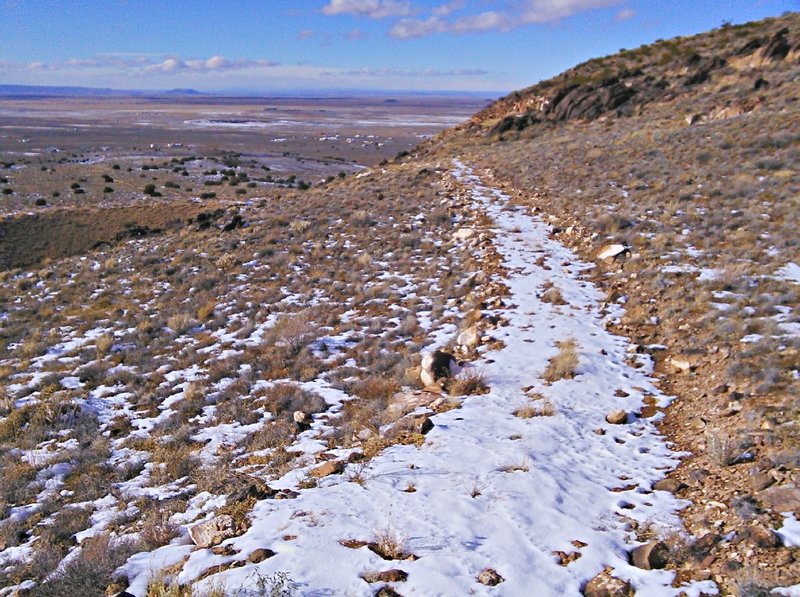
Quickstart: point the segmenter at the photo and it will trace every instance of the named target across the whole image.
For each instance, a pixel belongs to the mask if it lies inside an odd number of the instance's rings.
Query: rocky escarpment
[[[724,91],[731,78],[745,78],[750,91],[757,92],[769,84],[760,71],[774,62],[800,60],[800,28],[797,18],[786,18],[770,22],[767,29],[751,30],[753,24],[721,27],[714,34],[659,42],[633,50],[624,51],[612,57],[590,60],[556,77],[502,98],[473,117],[467,126],[470,130],[485,130],[493,136],[527,129],[535,124],[571,121],[589,121],[606,116],[627,116],[640,113],[643,107],[653,102],[670,101],[685,95]],[[740,112],[757,109],[757,99],[734,111]]]

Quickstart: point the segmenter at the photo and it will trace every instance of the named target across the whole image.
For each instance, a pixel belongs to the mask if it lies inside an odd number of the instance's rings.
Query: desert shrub
[[[87,597],[101,597],[106,594],[106,587],[112,583],[111,574],[131,556],[138,548],[134,540],[124,537],[114,538],[105,532],[83,540],[76,556],[58,568],[54,574],[44,583],[35,589],[36,597],[62,597],[66,595],[79,595]]]
[[[194,319],[190,313],[177,313],[170,316],[167,320],[167,327],[177,334],[182,334],[188,331],[192,327]]]
[[[3,481],[0,491],[0,501],[10,504],[24,504],[30,502],[36,494],[38,488],[32,486],[37,474],[37,469],[26,462],[7,457],[0,459],[0,477]]]
[[[266,390],[258,402],[263,402],[266,409],[276,418],[291,419],[293,412],[299,410],[309,414],[323,412],[327,407],[325,401],[317,394],[305,390],[293,384],[275,384]]]
[[[74,536],[78,532],[88,528],[93,507],[65,507],[54,515],[52,523],[42,527],[39,536],[40,540],[46,542],[53,544],[63,544],[67,545],[71,544]]]
[[[150,551],[167,544],[179,534],[179,527],[169,520],[173,513],[170,509],[164,509],[160,504],[149,510],[142,520],[139,535],[143,550]]]
[[[284,418],[276,421],[267,421],[257,430],[249,435],[246,441],[247,451],[252,452],[267,449],[274,449],[285,446],[290,443],[296,432],[296,424]]]

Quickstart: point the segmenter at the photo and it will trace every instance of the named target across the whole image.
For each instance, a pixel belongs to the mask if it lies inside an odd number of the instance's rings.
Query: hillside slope
[[[770,588],[800,586],[800,453],[798,442],[800,363],[800,251],[797,240],[800,134],[800,15],[793,15],[645,47],[592,61],[499,101],[460,126],[379,168],[241,205],[236,227],[210,222],[0,274],[0,595],[506,594],[591,595],[765,594]],[[462,363],[445,367],[452,377],[423,386],[420,367],[435,349],[450,350]]]

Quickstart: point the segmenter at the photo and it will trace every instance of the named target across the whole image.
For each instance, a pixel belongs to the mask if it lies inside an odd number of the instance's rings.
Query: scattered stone
[[[668,478],[657,481],[653,486],[653,490],[666,491],[673,494],[676,493],[685,486],[684,484],[679,481],[675,479],[670,479]]]
[[[232,556],[237,554],[238,552],[232,545],[228,544],[229,545],[218,545],[211,548],[212,553],[216,555],[223,556]]]
[[[679,373],[685,373],[690,371],[692,367],[691,363],[687,359],[676,357],[669,357],[667,360],[667,366],[673,371]]]
[[[617,578],[611,575],[611,570],[607,568],[587,582],[582,594],[586,597],[633,597],[634,593],[633,587],[627,582]]]
[[[476,325],[472,325],[459,333],[456,340],[458,345],[467,350],[475,348],[479,342],[479,337],[478,330]]]
[[[229,515],[222,515],[199,523],[189,528],[188,532],[191,539],[197,546],[205,548],[217,545],[226,539],[235,536],[235,528],[233,518]]]
[[[287,499],[294,499],[298,497],[299,493],[293,490],[286,488],[288,489],[281,489],[275,494],[274,499],[278,500]]]
[[[601,247],[598,251],[596,257],[602,260],[615,260],[625,255],[629,250],[625,245],[619,244],[608,244]]]
[[[333,461],[328,461],[318,466],[313,468],[309,471],[309,475],[316,478],[321,478],[335,474],[341,474],[344,470],[344,462],[337,460],[331,460]]]
[[[452,236],[457,240],[467,240],[472,238],[476,236],[477,232],[474,228],[464,227],[456,231]]]
[[[347,459],[347,463],[356,463],[364,461],[366,457],[362,452],[355,451],[350,454]]]
[[[722,538],[718,534],[711,532],[705,534],[694,542],[691,548],[694,553],[704,558],[716,544],[720,542]]]
[[[634,549],[631,553],[631,563],[637,567],[645,570],[662,569],[666,566],[669,560],[669,549],[667,545],[660,541],[652,541]]]
[[[434,428],[434,424],[430,416],[426,415],[422,415],[413,419],[413,429],[420,434],[425,435]]]
[[[761,525],[755,525],[746,528],[742,534],[742,538],[747,540],[761,548],[776,548],[782,546],[782,541],[779,535],[772,530]]]
[[[730,389],[728,385],[729,384],[722,384],[717,386],[712,390],[712,394],[717,395],[719,395],[727,393]]]
[[[775,483],[775,479],[766,472],[759,471],[756,469],[755,471],[751,471],[749,477],[749,482],[752,489],[757,492],[766,489]]]
[[[248,561],[252,563],[258,563],[270,558],[276,555],[276,554],[273,550],[265,548],[259,548],[251,552],[248,557]]]
[[[627,421],[627,412],[621,409],[617,409],[612,411],[606,416],[606,420],[608,423],[616,425],[623,424]]]
[[[478,578],[478,582],[484,585],[491,586],[495,586],[504,581],[504,578],[497,573],[494,569],[486,568],[479,574]]]
[[[403,582],[407,580],[409,574],[404,571],[397,569],[392,569],[380,572],[368,572],[363,574],[362,577],[366,582],[371,584],[379,582]]]
[[[792,485],[786,484],[783,485],[770,487],[760,492],[758,497],[764,506],[776,512],[796,512],[800,511],[800,489]]]
[[[566,566],[583,556],[580,552],[567,552],[559,550],[552,553],[558,560],[559,565]]]

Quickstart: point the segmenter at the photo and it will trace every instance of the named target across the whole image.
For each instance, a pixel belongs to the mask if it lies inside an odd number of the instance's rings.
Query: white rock
[[[610,244],[602,246],[597,254],[597,258],[603,260],[608,259],[612,259],[628,251],[627,247],[621,244]]]
[[[463,227],[465,228],[461,228],[454,233],[454,238],[458,240],[466,240],[471,238],[476,235],[476,230],[473,228]]]

